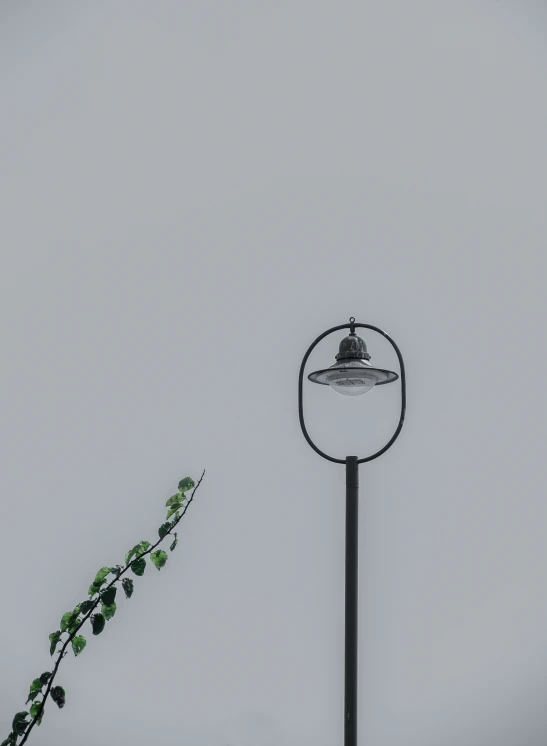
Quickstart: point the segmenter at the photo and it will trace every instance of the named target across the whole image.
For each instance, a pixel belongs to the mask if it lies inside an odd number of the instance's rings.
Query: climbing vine
[[[166,501],[167,512],[165,521],[158,529],[159,540],[153,544],[143,539],[125,554],[125,564],[101,567],[88,589],[88,598],[76,605],[74,609],[63,614],[58,629],[49,635],[50,656],[57,655],[52,671],[46,671],[31,682],[26,704],[30,708],[17,713],[13,719],[11,732],[0,746],[23,746],[35,725],[39,726],[44,716],[46,702],[49,698],[59,708],[63,708],[66,701],[66,692],[63,686],[56,683],[59,668],[70,647],[76,657],[86,649],[87,640],[80,632],[88,621],[93,635],[100,635],[117,611],[116,597],[120,586],[126,598],[130,599],[134,591],[134,579],[124,576],[129,571],[139,578],[144,574],[147,564],[147,556],[159,571],[166,565],[169,554],[158,546],[168,537],[172,539],[169,549],[172,553],[178,544],[178,534],[174,530],[185,514],[204,476],[204,471],[197,485],[188,476],[179,482],[177,492]]]

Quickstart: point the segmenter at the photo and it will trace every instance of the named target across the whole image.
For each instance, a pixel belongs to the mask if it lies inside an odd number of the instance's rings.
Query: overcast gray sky
[[[30,681],[50,666],[48,639],[63,613],[83,598],[97,568],[118,562],[138,539],[152,539],[180,477],[208,473],[182,526],[179,546],[161,573],[149,569],[101,637],[91,638],[81,658],[64,661],[59,680],[68,691],[63,712],[51,704],[29,743],[49,745],[332,746],[342,743],[344,498],[344,468],[321,460],[303,440],[297,417],[297,374],[304,350],[325,328],[356,318],[385,328],[399,342],[408,366],[408,419],[400,439],[386,455],[361,469],[359,710],[361,746],[543,746],[547,738],[547,582],[545,266],[547,12],[541,2],[399,2],[102,0],[3,0],[0,10],[0,238],[2,499],[0,513],[3,555],[0,663],[0,735],[8,734],[13,714],[23,708]],[[354,400],[310,384],[305,396],[310,428],[318,442],[337,456],[364,454],[385,441],[396,422],[399,391],[391,385]],[[383,339],[365,335],[377,366],[396,367],[396,356]],[[333,362],[338,335],[318,347],[308,369]]]

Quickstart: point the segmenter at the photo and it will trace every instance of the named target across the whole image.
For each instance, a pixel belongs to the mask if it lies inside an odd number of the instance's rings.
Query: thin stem
[[[101,594],[120,580],[120,579],[131,566],[136,559],[140,559],[153,551],[171,532],[178,524],[185,514],[194,497],[195,493],[199,487],[205,475],[205,470],[204,470],[197,484],[194,488],[184,507],[183,511],[179,517],[174,523],[166,534],[147,550],[130,561],[114,580],[113,580],[100,591],[92,607],[82,619],[76,628],[70,633],[68,638],[62,645],[51,676],[49,680],[39,709],[26,730],[23,739],[17,746],[22,746],[26,742],[35,724],[42,714],[45,703],[49,695],[56,675],[61,662],[66,654],[66,649],[85,622],[91,615],[101,601]]]

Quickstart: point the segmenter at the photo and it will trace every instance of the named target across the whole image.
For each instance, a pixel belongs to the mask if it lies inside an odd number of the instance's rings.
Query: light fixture
[[[329,461],[345,465],[346,476],[345,609],[345,665],[344,688],[344,746],[357,746],[357,658],[358,624],[358,508],[359,499],[358,472],[359,464],[374,460],[387,451],[399,436],[405,419],[406,405],[406,376],[403,358],[398,346],[385,331],[373,325],[355,322],[355,318],[351,316],[349,323],[333,327],[322,333],[310,346],[304,356],[300,368],[298,383],[298,404],[300,425],[306,441],[321,457]],[[350,328],[350,333],[340,343],[336,361],[331,367],[313,372],[307,376],[312,382],[330,386],[339,393],[352,396],[363,394],[376,386],[400,380],[401,392],[401,406],[399,420],[394,433],[386,444],[370,455],[364,457],[350,456],[343,459],[324,453],[310,437],[305,424],[303,397],[303,383],[305,366],[311,353],[319,342],[329,334]],[[354,333],[357,326],[379,333],[393,346],[399,362],[400,375],[388,370],[372,367],[365,342]]]
[[[339,353],[335,356],[336,362],[328,368],[319,370],[309,374],[308,379],[317,384],[330,385],[332,389],[343,395],[354,396],[360,395],[369,391],[375,386],[392,382],[398,380],[398,374],[388,370],[373,367],[369,361],[371,357],[363,339],[355,334],[355,319],[351,316],[350,323],[350,334],[340,341]]]

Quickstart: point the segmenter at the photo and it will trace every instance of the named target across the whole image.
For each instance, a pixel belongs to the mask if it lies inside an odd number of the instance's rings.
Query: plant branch
[[[116,577],[99,592],[91,608],[83,617],[77,627],[75,627],[61,647],[54,667],[46,687],[40,707],[26,729],[23,738],[17,746],[23,746],[26,742],[34,726],[42,715],[46,701],[51,692],[52,686],[62,660],[65,657],[67,648],[83,625],[89,618],[102,600],[102,594],[109,588],[117,583],[121,578],[129,569],[135,560],[143,557],[152,552],[170,534],[184,516],[196,493],[205,475],[205,469],[202,474],[197,484],[193,489],[184,506],[181,514],[162,538],[144,552],[131,560],[120,572]]]

